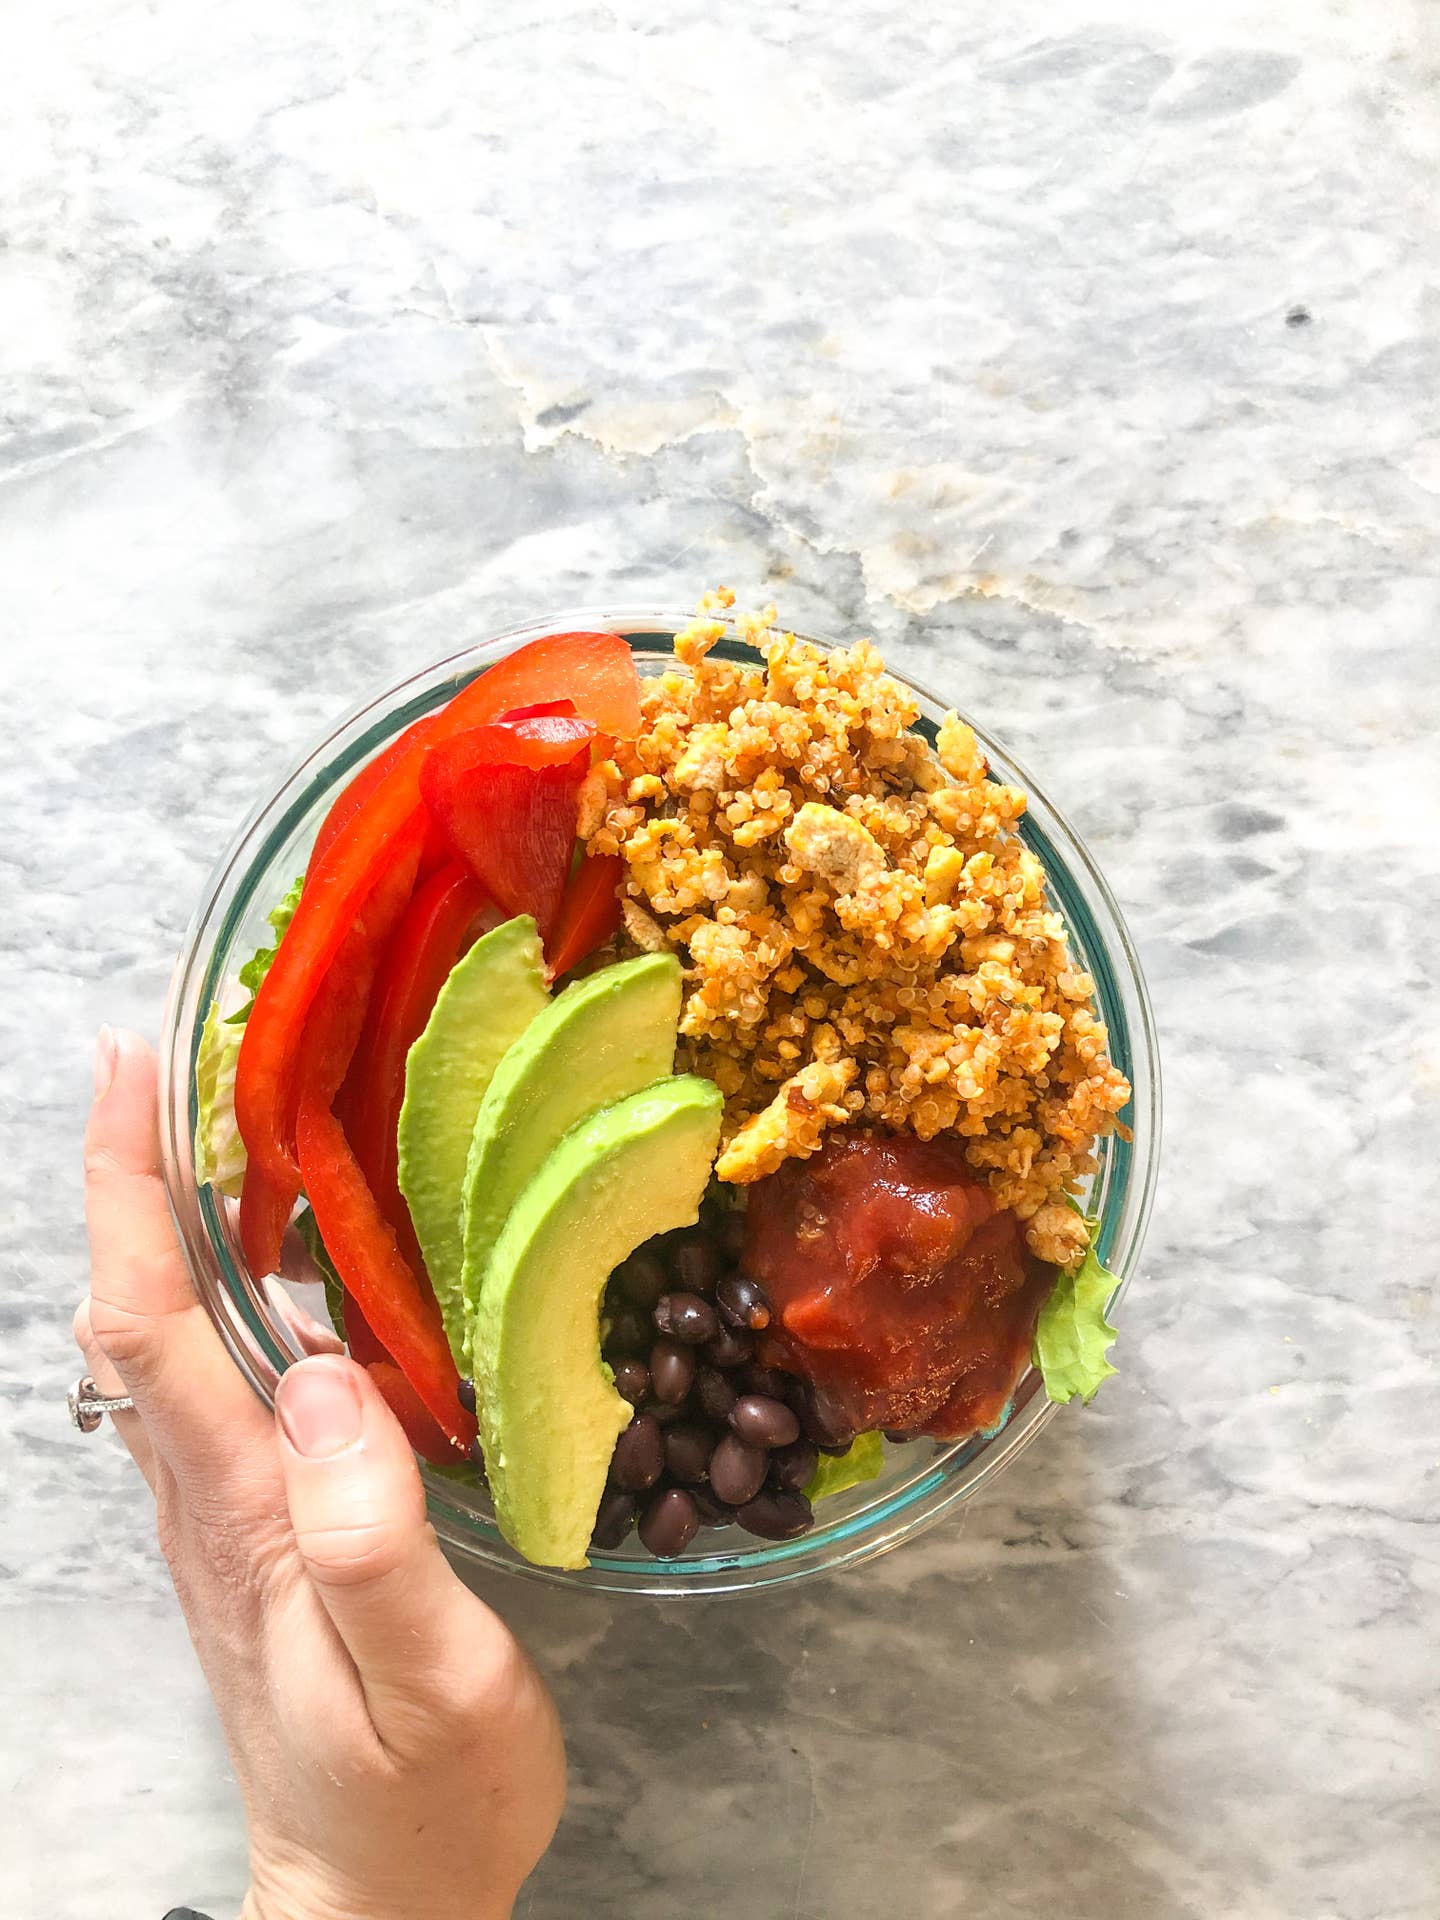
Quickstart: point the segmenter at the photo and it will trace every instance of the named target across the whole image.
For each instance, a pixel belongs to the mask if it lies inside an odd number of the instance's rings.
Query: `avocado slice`
[[[597,1110],[648,1086],[672,1073],[681,998],[681,971],[675,956],[655,954],[610,965],[566,987],[515,1040],[494,1072],[476,1118],[465,1174],[463,1297],[467,1320],[472,1326],[488,1260],[514,1202],[568,1129]]]
[[[718,1144],[722,1098],[716,1085],[697,1076],[674,1076],[599,1111],[569,1131],[519,1197],[493,1249],[472,1332],[481,1436],[497,1518],[504,1537],[533,1564],[582,1568],[615,1442],[633,1416],[601,1356],[599,1320],[603,1291],[611,1271],[645,1239],[695,1221]]]
[[[466,1161],[477,1112],[498,1062],[533,1019],[548,1006],[542,947],[534,919],[520,915],[483,936],[453,968],[439,994],[426,1027],[409,1051],[398,1131],[398,1176],[457,1364],[464,1372],[466,1344],[462,1288],[463,1246],[461,1217]]]

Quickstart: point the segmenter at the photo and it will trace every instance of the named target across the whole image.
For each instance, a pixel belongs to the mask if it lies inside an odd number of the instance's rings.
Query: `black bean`
[[[824,1388],[812,1386],[807,1396],[807,1406],[802,1418],[802,1431],[826,1452],[832,1447],[846,1448],[855,1437],[855,1427],[833,1396]]]
[[[750,1444],[767,1450],[787,1445],[799,1438],[800,1424],[796,1416],[782,1400],[748,1392],[737,1399],[729,1414],[730,1427]]]
[[[718,1442],[710,1462],[710,1485],[715,1496],[731,1506],[738,1506],[754,1498],[763,1484],[768,1465],[766,1453],[748,1444],[734,1433],[727,1433]]]
[[[650,1383],[648,1369],[644,1361],[635,1355],[616,1359],[612,1370],[616,1389],[632,1406],[639,1406],[648,1392]]]
[[[664,1457],[661,1433],[657,1423],[650,1414],[640,1413],[635,1416],[616,1442],[610,1468],[610,1479],[616,1487],[629,1492],[642,1491],[654,1485],[663,1470]]]
[[[663,1262],[653,1253],[643,1248],[634,1253],[616,1270],[612,1283],[624,1299],[643,1312],[649,1313],[667,1286],[667,1279]]]
[[[709,1462],[715,1447],[717,1437],[713,1429],[694,1421],[678,1421],[668,1427],[663,1436],[664,1454],[667,1471],[674,1479],[683,1483],[701,1482],[708,1477]]]
[[[843,1442],[838,1444],[819,1446],[818,1452],[828,1457],[837,1458],[844,1458],[851,1450],[852,1442]]]
[[[633,1308],[625,1306],[611,1316],[608,1337],[605,1343],[607,1350],[623,1354],[643,1351],[653,1336],[653,1330],[645,1316]]]
[[[712,1491],[704,1487],[697,1486],[689,1489],[703,1525],[715,1527],[731,1524],[734,1519],[734,1510],[715,1498]]]
[[[721,1257],[718,1249],[710,1237],[697,1231],[681,1242],[671,1256],[672,1269],[682,1288],[707,1297],[713,1295],[721,1273]]]
[[[723,1371],[728,1371],[748,1363],[753,1355],[754,1347],[753,1337],[746,1333],[722,1325],[717,1335],[705,1345],[702,1351],[703,1358],[711,1365]]]
[[[914,1436],[904,1431],[896,1430],[883,1430],[883,1436],[885,1440],[893,1444],[907,1444]]]
[[[809,1404],[809,1384],[797,1375],[787,1375],[783,1398],[786,1403],[803,1423]]]
[[[617,1549],[629,1532],[635,1520],[636,1504],[633,1495],[620,1489],[609,1487],[602,1495],[591,1540],[592,1547],[607,1550]]]
[[[688,1394],[694,1381],[696,1370],[696,1360],[693,1350],[671,1338],[661,1338],[651,1349],[649,1363],[652,1391],[656,1398],[671,1405],[678,1405]]]
[[[657,1557],[673,1558],[683,1552],[699,1530],[700,1518],[694,1499],[687,1491],[671,1487],[654,1496],[646,1505],[639,1520],[639,1536],[646,1548]]]
[[[714,1338],[720,1327],[713,1307],[695,1292],[675,1291],[663,1295],[654,1309],[653,1317],[656,1328],[663,1334],[691,1347],[700,1346]]]
[[[463,1377],[458,1380],[457,1395],[459,1403],[468,1413],[475,1414],[477,1407],[476,1387],[473,1379]]]
[[[478,1437],[470,1444],[469,1455],[470,1464],[475,1468],[480,1484],[488,1486],[488,1477],[482,1443]]]
[[[725,1258],[732,1262],[738,1262],[743,1251],[746,1232],[746,1214],[741,1209],[729,1209],[720,1215],[717,1225],[715,1237]]]
[[[769,1326],[772,1318],[771,1301],[760,1283],[742,1274],[731,1274],[721,1281],[716,1290],[716,1300],[722,1319],[732,1327],[759,1331]]]
[[[757,1364],[751,1364],[740,1371],[739,1382],[742,1391],[747,1394],[755,1394],[782,1401],[784,1400],[787,1376],[782,1370]]]
[[[701,1412],[718,1424],[725,1424],[736,1399],[736,1389],[723,1373],[707,1365],[700,1368],[696,1377],[694,1392],[695,1401]]]
[[[809,1501],[799,1492],[768,1492],[763,1492],[740,1508],[737,1517],[738,1523],[748,1531],[768,1540],[788,1540],[807,1532],[813,1525],[813,1513]]]
[[[800,1491],[811,1481],[818,1465],[819,1452],[813,1442],[800,1438],[774,1451],[771,1456],[769,1476],[777,1489],[783,1491]]]
[[[711,1234],[706,1200],[701,1202],[700,1219],[688,1226],[674,1229],[663,1238],[662,1246],[664,1258],[673,1271],[675,1259],[681,1250],[688,1245],[703,1241],[708,1242]]]
[[[683,1417],[687,1402],[683,1401],[679,1404],[673,1404],[657,1400],[653,1395],[644,1403],[643,1410],[653,1418],[663,1428]]]

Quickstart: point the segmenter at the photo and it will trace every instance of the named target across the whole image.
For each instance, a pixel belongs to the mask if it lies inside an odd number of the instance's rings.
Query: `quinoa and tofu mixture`
[[[1039,861],[1013,831],[1027,804],[1023,791],[992,780],[972,729],[950,712],[933,749],[913,731],[920,709],[868,640],[830,653],[777,628],[775,609],[738,617],[734,632],[763,656],[763,667],[711,657],[734,596],[719,591],[673,643],[680,670],[644,683],[642,732],[593,769],[581,806],[581,832],[591,851],[624,857],[624,936],[632,949],[676,952],[686,972],[677,1067],[712,1078],[726,1099],[718,1177],[743,1186],[816,1151],[835,1126],[957,1138],[999,1207],[1015,1211],[1033,1255],[1063,1268],[1084,1254],[1088,1228],[1065,1198],[1094,1167],[1094,1141],[1116,1129],[1131,1088],[1109,1059],[1091,978],[1074,964]]]

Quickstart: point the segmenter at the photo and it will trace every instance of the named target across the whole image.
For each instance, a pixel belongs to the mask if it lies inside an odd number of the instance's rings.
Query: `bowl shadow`
[[[1173,1897],[1168,1809],[1153,1750],[1154,1711],[1128,1662],[1117,1547],[1099,1513],[1098,1416],[1059,1419],[1000,1482],[946,1523],[881,1560],[795,1586],[673,1607],[634,1597],[520,1586],[472,1564],[463,1576],[515,1629],[549,1679],[561,1711],[571,1761],[570,1807],[555,1844],[516,1908],[530,1920],[625,1914],[631,1920],[741,1910],[802,1920],[1045,1911],[1113,1916],[1192,1912]]]

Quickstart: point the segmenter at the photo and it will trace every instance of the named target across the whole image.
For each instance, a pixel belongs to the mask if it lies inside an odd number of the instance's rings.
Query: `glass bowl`
[[[443,703],[487,665],[533,638],[565,629],[611,630],[626,637],[645,676],[673,665],[671,641],[691,616],[607,608],[569,611],[489,637],[423,669],[366,702],[309,751],[243,824],[211,876],[173,975],[162,1034],[163,1150],[167,1186],[198,1293],[239,1366],[260,1394],[272,1403],[279,1372],[302,1353],[267,1289],[247,1273],[231,1206],[196,1181],[193,1155],[195,1059],[206,1010],[251,951],[271,940],[264,918],[304,867],[317,829],[336,791],[402,728]],[[765,1543],[734,1529],[703,1532],[680,1559],[659,1562],[631,1542],[579,1572],[537,1568],[522,1560],[501,1538],[482,1490],[423,1466],[433,1525],[452,1553],[523,1577],[600,1590],[666,1596],[738,1592],[862,1563],[936,1524],[976,1492],[1031,1442],[1056,1411],[1033,1368],[1024,1377],[998,1430],[960,1443],[925,1441],[889,1445],[882,1477],[822,1503],[813,1532],[788,1543]],[[1111,893],[1084,844],[1025,770],[968,714],[996,775],[1027,790],[1030,803],[1019,832],[1047,867],[1052,902],[1066,921],[1075,953],[1093,976],[1115,1063],[1132,1083],[1131,1142],[1112,1136],[1100,1143],[1086,1209],[1100,1218],[1099,1253],[1125,1289],[1137,1265],[1157,1175],[1160,1093],[1153,1016],[1133,946]],[[930,739],[948,703],[908,679],[922,709],[920,728]],[[753,652],[730,637],[716,651],[754,660]]]

